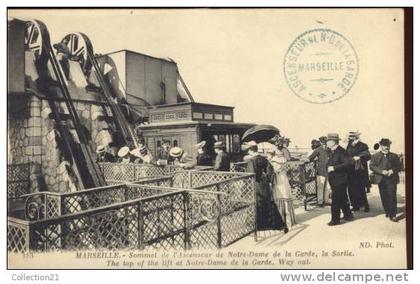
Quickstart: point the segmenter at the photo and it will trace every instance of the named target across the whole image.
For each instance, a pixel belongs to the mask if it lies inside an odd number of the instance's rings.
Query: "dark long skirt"
[[[285,224],[282,218],[274,201],[272,194],[271,189],[268,183],[258,182],[256,183],[257,197],[257,217],[256,215],[257,223],[257,230],[280,230],[284,228]]]
[[[349,195],[350,202],[353,208],[360,209],[360,207],[364,207],[369,205],[368,204],[366,193],[366,182],[365,173],[362,171],[353,171],[349,173],[348,195]]]

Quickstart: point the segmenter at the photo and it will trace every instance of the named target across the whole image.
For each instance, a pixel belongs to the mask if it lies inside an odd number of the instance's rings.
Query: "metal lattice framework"
[[[221,235],[218,240],[219,242],[219,247],[224,247],[246,236],[255,231],[256,206],[255,195],[255,178],[253,174],[217,172],[198,172],[194,173],[198,181],[205,181],[210,183],[195,188],[197,189],[225,193],[222,195],[218,196],[220,204],[220,226]],[[210,182],[215,179],[217,182]]]
[[[217,193],[192,191],[176,190],[169,188],[150,186],[150,191],[159,190],[167,192],[147,197],[86,210],[53,218],[28,222],[23,225],[13,223],[9,216],[9,223],[8,244],[11,251],[23,252],[29,249],[42,251],[61,250],[104,249],[128,249],[132,248],[143,249],[181,249],[211,247],[218,247],[220,242],[217,237],[221,235],[220,218],[220,206],[218,202]],[[208,212],[202,212],[208,209],[208,200],[216,201],[215,206]],[[194,199],[199,202],[190,203]],[[214,219],[208,220],[209,216]]]
[[[167,187],[171,185],[172,181],[171,176],[147,179],[135,183],[125,184],[120,184],[84,190],[80,191],[63,193],[43,192],[34,193],[21,196],[20,198],[25,205],[24,214],[26,220],[35,220],[48,219],[67,214],[71,214],[82,211],[118,203],[142,197],[146,197],[162,193],[158,188],[150,189],[146,186],[162,186]]]
[[[11,217],[8,217],[7,234],[7,247],[9,251],[17,253],[26,253],[29,249],[29,242],[30,238],[29,233],[29,222]]]
[[[151,164],[119,163],[100,163],[100,167],[108,184],[112,184],[128,182],[133,182],[153,178],[151,177],[171,176],[175,174],[181,172],[186,173],[187,171],[186,169],[173,165],[159,166]],[[207,171],[212,169],[212,167],[200,166],[192,170],[187,170],[189,171]],[[182,182],[185,181],[183,178],[178,176],[179,179],[174,179],[175,183],[178,183],[182,185]]]
[[[28,195],[27,200],[37,200],[38,207],[50,209],[38,212],[39,219],[30,221],[27,226],[30,233],[24,240],[30,244],[31,249],[38,250],[108,248],[106,249],[138,248],[143,249],[214,248],[226,246],[239,239],[255,231],[255,222],[254,175],[241,173],[186,171],[175,171],[174,176],[186,178],[185,189],[166,186],[174,183],[172,177],[155,178],[136,182],[103,187],[68,193],[41,193]],[[20,238],[15,235],[8,235],[8,241],[12,249]],[[197,184],[208,183],[193,189],[189,186],[193,180]]]
[[[21,197],[19,196],[30,193],[30,163],[24,164],[13,164],[7,165],[7,195],[8,199]]]

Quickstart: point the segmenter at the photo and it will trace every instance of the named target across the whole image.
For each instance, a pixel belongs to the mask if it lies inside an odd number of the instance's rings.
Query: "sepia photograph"
[[[412,50],[412,9],[406,8],[41,8],[8,7],[7,12],[7,169],[7,268],[15,269],[412,269],[412,104],[411,70]]]

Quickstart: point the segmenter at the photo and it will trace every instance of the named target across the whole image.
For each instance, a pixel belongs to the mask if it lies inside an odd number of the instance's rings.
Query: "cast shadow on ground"
[[[356,219],[372,218],[381,215],[385,214],[383,209],[381,200],[379,196],[370,196],[368,199],[370,206],[370,212],[364,212],[362,207],[362,209],[354,213]],[[330,214],[330,206],[322,207],[312,207],[307,211],[303,213],[296,215],[299,223],[303,223],[307,222],[312,219],[320,216],[326,214]],[[397,204],[399,205],[404,204],[404,206],[397,207],[397,214],[405,212],[405,196],[398,194],[397,197]],[[405,214],[404,215],[396,218],[400,220],[404,218]]]

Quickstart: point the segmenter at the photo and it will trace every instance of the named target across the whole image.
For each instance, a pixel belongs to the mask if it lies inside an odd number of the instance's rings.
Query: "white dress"
[[[289,227],[293,226],[296,222],[293,204],[293,197],[287,173],[285,166],[286,158],[280,155],[276,155],[269,160],[272,165],[275,173],[273,184],[273,195],[277,206],[279,211],[287,225]]]

